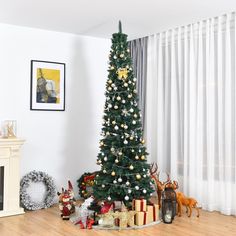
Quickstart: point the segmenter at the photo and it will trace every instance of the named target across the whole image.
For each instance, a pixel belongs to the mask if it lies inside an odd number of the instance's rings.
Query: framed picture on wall
[[[33,110],[56,111],[65,111],[65,63],[54,62],[34,60],[31,60],[31,74],[30,109]]]

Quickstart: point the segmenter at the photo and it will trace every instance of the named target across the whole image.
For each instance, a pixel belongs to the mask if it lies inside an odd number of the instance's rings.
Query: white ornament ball
[[[137,161],[139,158],[139,156],[136,155],[135,158]]]
[[[108,108],[112,108],[112,105],[110,104],[109,103]]]
[[[128,182],[127,180],[126,185],[129,186],[130,184],[129,180]]]
[[[124,83],[124,86],[127,87],[128,87],[128,83]]]
[[[146,178],[146,175],[143,175],[144,178]]]
[[[120,95],[119,97],[118,95],[117,100],[120,101],[121,99]]]
[[[118,178],[118,182],[122,182],[122,178]]]
[[[111,78],[109,81],[108,79],[108,83],[111,84],[112,82]]]
[[[133,119],[132,124],[136,124],[136,121],[134,120]]]
[[[151,196],[154,194],[150,193],[150,197]]]
[[[131,152],[134,152],[136,150],[132,149]]]
[[[124,153],[120,152],[117,154],[121,156],[121,155]]]
[[[129,168],[131,170],[135,169],[134,168],[133,165],[130,165]]]
[[[137,118],[137,114],[134,114],[134,117]]]
[[[109,202],[111,199],[110,195],[107,199],[108,199]]]
[[[106,173],[106,170],[104,168],[103,173]]]
[[[116,125],[116,121],[112,121],[113,126],[115,123]]]
[[[133,191],[130,189],[128,189],[128,193],[131,193]]]
[[[118,88],[116,87],[114,87],[114,89],[116,92]]]
[[[115,163],[118,163],[120,161],[117,159],[115,159]]]
[[[126,125],[124,125],[124,129],[128,129],[128,126]]]
[[[146,194],[147,193],[146,189],[143,189],[143,193]]]
[[[124,140],[124,144],[128,144],[128,141],[126,140]]]
[[[124,105],[126,101],[124,100],[122,100],[122,102]]]
[[[133,107],[132,109],[131,107],[130,112],[133,113],[134,111]]]
[[[120,129],[119,128],[117,125],[113,128],[116,130]]]
[[[127,201],[129,200],[129,196],[126,195],[124,199]]]
[[[135,186],[135,189],[138,190],[139,190],[139,186]]]
[[[135,77],[133,80],[134,82],[138,80],[136,79]]]
[[[113,107],[116,109],[118,109],[118,106],[116,105]]]
[[[102,188],[105,188],[105,185],[103,183]]]
[[[118,182],[115,180],[112,182],[115,184]]]
[[[110,150],[112,151],[110,152],[114,152],[115,150],[115,148],[113,146]]]
[[[110,85],[113,87],[115,87],[115,84],[113,83]]]
[[[107,157],[104,157],[104,161],[107,161]]]
[[[113,89],[110,87],[108,87],[108,91],[111,91]]]
[[[115,54],[113,58],[116,59],[117,59],[117,56]]]
[[[128,98],[132,98],[132,94],[130,94],[129,93]]]

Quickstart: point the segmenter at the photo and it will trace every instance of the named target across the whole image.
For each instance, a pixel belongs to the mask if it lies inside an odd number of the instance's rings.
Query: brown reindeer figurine
[[[172,181],[170,180],[170,176],[167,172],[167,180],[164,182],[160,181],[159,179],[160,171],[158,171],[158,167],[157,163],[152,163],[150,166],[150,173],[151,177],[154,181],[155,182],[156,190],[158,197],[158,201],[159,209],[161,206],[161,195],[162,191],[166,188],[173,188],[175,191],[178,187],[178,182],[176,181]]]

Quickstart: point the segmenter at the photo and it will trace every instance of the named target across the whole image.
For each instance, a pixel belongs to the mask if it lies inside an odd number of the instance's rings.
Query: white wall
[[[87,37],[80,37],[75,35],[22,27],[0,24],[0,120],[13,119],[17,120],[18,137],[26,138],[26,142],[22,150],[21,176],[33,170],[38,170],[45,171],[54,178],[58,188],[66,185],[68,179],[72,180],[75,188],[77,184],[76,181],[82,173],[97,170],[96,159],[98,152],[98,144],[100,136],[104,101],[105,82],[107,77],[107,64],[110,45],[110,40]],[[30,111],[30,60],[40,60],[60,62],[66,63],[66,109],[64,112],[60,111]]]

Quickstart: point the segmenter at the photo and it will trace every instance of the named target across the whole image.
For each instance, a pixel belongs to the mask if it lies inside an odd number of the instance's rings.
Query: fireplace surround
[[[25,213],[24,212],[23,208],[20,207],[19,193],[20,183],[20,149],[24,142],[24,140],[16,138],[6,139],[0,138],[0,217],[21,214]]]

